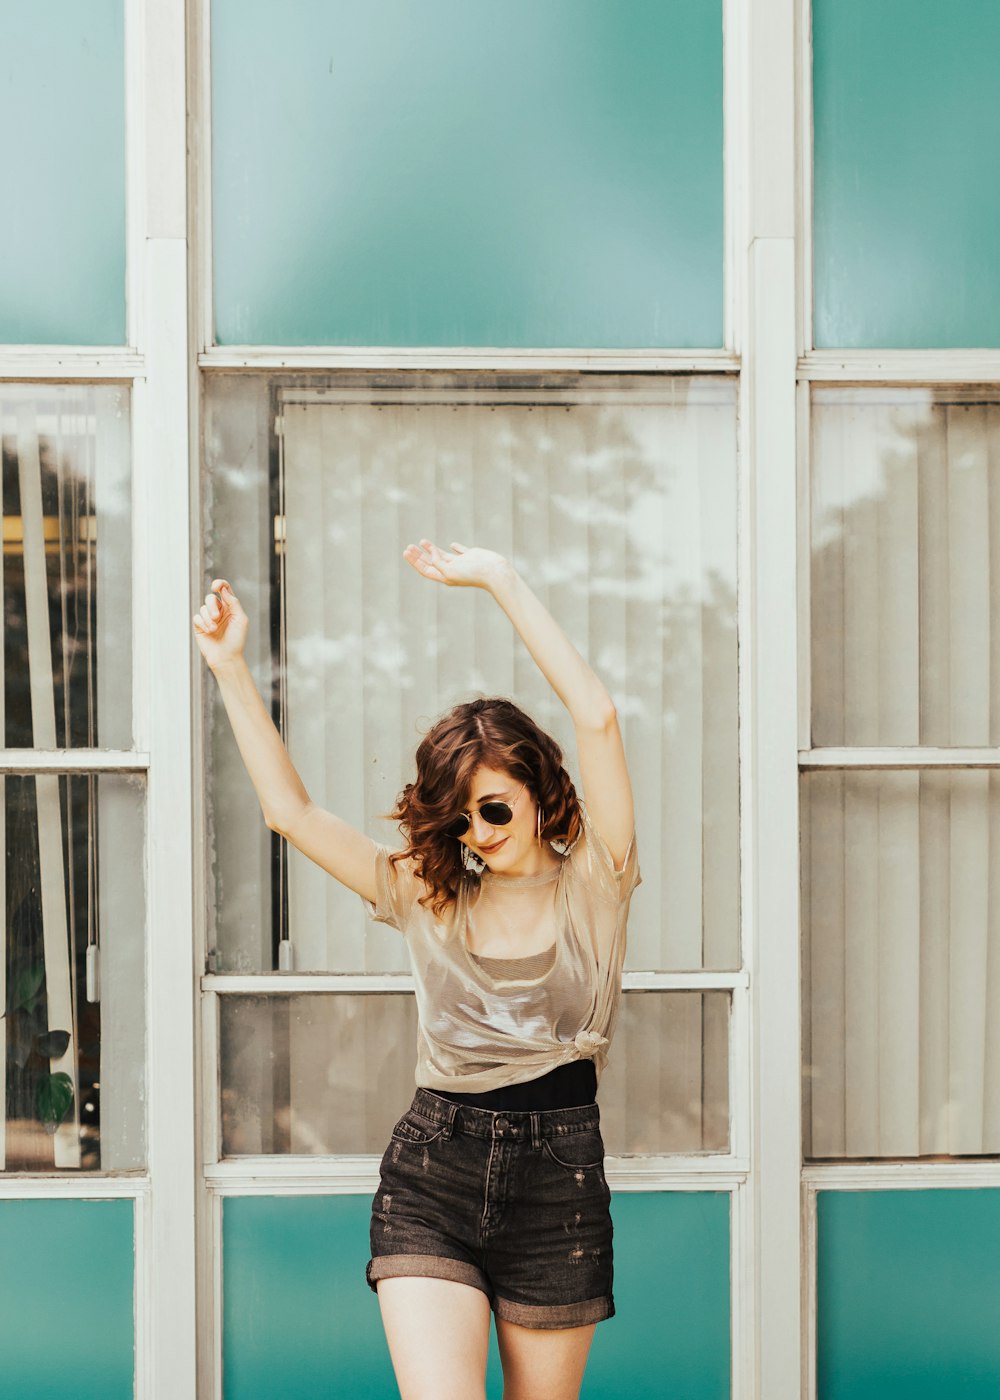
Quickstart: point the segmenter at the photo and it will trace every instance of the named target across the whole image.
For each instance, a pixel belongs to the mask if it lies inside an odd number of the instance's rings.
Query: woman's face
[[[528,856],[533,862],[537,851],[537,804],[528,786],[508,772],[482,766],[474,773],[465,809],[471,820],[471,827],[459,840],[484,861],[489,869],[501,873],[516,872]],[[502,801],[513,809],[512,820],[506,825],[491,826],[483,817],[479,809],[487,801]]]

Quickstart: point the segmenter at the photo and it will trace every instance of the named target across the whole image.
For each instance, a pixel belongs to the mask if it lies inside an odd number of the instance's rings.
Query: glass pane
[[[829,1190],[817,1193],[817,1242],[816,1393],[826,1400],[959,1400],[994,1400],[1000,1393],[1000,1357],[996,1321],[1000,1313],[1000,1192],[993,1189],[949,1189],[928,1180],[928,1189]]]
[[[47,749],[78,747],[130,748],[132,744],[132,580],[129,392],[119,385],[18,386],[0,384],[0,428],[3,456],[3,563],[0,585],[4,626],[0,726],[4,746]]]
[[[311,994],[221,997],[220,1001],[220,1069],[223,1155],[266,1154],[382,1154],[393,1126],[413,1097],[417,1026],[415,998],[409,994]]]
[[[721,346],[723,333],[723,173],[722,4],[664,4],[657,0],[508,0],[502,8],[453,0],[417,5],[401,0],[361,6],[350,0],[301,0],[278,11],[268,0],[212,0],[213,235],[216,338],[222,344],[676,347]]]
[[[721,1153],[729,1151],[729,1020],[730,998],[729,992],[628,992],[622,996],[621,1013],[606,1071],[601,1080],[599,1096],[605,1145],[610,1154],[660,1154]]]
[[[635,787],[643,883],[632,902],[628,961],[632,968],[730,968],[738,965],[738,773],[736,606],[736,387],[726,380],[563,377],[555,390],[538,378],[503,386],[495,377],[426,376],[404,388],[341,380],[277,386],[270,411],[265,389],[213,380],[208,411],[207,570],[230,580],[251,616],[250,663],[265,695],[277,697],[291,754],[313,799],[391,846],[398,836],[384,818],[412,770],[414,749],[430,718],[473,693],[514,695],[563,746],[572,775],[576,758],[569,720],[499,609],[477,590],[453,590],[438,598],[400,558],[405,544],[424,535],[488,543],[509,554],[612,689],[622,719]],[[292,848],[271,879],[272,848],[213,680],[209,677],[210,822],[216,854],[216,966],[239,970],[273,968],[277,918],[285,918],[297,969],[405,970],[406,948],[396,931],[367,921],[360,901]],[[282,414],[281,454],[270,451],[268,411]],[[278,685],[277,656],[286,656],[286,691]]]
[[[815,389],[811,432],[812,735],[815,746],[933,745],[992,746],[1000,744],[1000,397],[995,390],[953,389]]]
[[[1000,832],[1000,772],[982,771],[815,772],[802,775],[803,1032],[805,1153],[812,1159],[983,1155],[1000,1153]]]
[[[6,4],[0,7],[0,129],[10,135],[4,146],[4,217],[0,222],[0,342],[11,344],[124,344],[126,340],[125,257],[125,81],[123,0],[48,0],[43,4]]]
[[[136,1382],[136,1213],[146,1204],[129,1199],[42,1199],[0,1201],[0,1354],[3,1358],[3,1391],[8,1400],[53,1400],[56,1396],[82,1400],[132,1400],[144,1382]]]
[[[139,1168],[145,1165],[144,1087],[145,1043],[144,990],[144,781],[130,776],[49,774],[3,777],[5,945],[2,967],[5,1016],[0,1052],[6,1070],[6,1114],[0,1122],[0,1158],[11,1171],[93,1170],[114,1171]]]
[[[814,170],[815,344],[820,347],[983,347],[1000,345],[1000,264],[995,253],[1000,230],[1000,184],[995,177],[995,152],[1000,141],[1000,88],[996,76],[996,56],[1000,48],[1000,8],[992,4],[941,5],[937,0],[898,0],[874,5],[868,0],[812,0]]]
[[[223,1155],[382,1153],[392,1127],[413,1097],[416,1030],[415,998],[403,993],[311,993],[286,995],[227,995],[220,999],[220,1036]],[[627,993],[600,1098],[606,1146],[613,1153],[725,1152],[728,1145],[728,993]]]

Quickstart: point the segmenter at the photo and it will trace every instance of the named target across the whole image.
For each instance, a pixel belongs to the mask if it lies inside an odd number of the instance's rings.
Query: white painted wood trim
[[[189,31],[188,39],[189,87],[189,235],[193,247],[192,270],[193,286],[192,341],[197,350],[196,367],[200,367],[205,356],[211,354],[214,341],[214,321],[211,132],[211,45],[210,0],[188,0]]]
[[[803,1185],[810,1190],[899,1190],[941,1188],[1000,1189],[1000,1159],[984,1159],[975,1160],[883,1162],[879,1163],[819,1163],[807,1165],[802,1172]]]
[[[378,1185],[380,1158],[372,1154],[347,1157],[249,1157],[228,1159],[206,1171],[206,1181],[213,1194],[230,1195],[372,1194]],[[635,1192],[658,1191],[734,1191],[745,1182],[749,1164],[734,1162],[732,1158],[690,1157],[619,1157],[607,1156],[605,1173],[612,1190]]]
[[[817,1321],[818,1311],[817,1258],[817,1205],[815,1192],[804,1188],[802,1195],[802,1224],[804,1261],[802,1277],[803,1319],[803,1344],[801,1392],[804,1400],[817,1400]]]
[[[797,498],[797,538],[798,542],[797,575],[798,592],[796,613],[799,665],[797,739],[800,755],[811,750],[812,732],[811,642],[812,636],[811,613],[811,520],[812,516],[811,483],[811,406],[810,386],[806,383],[796,383]]]
[[[0,1176],[0,1200],[31,1199],[62,1199],[95,1200],[111,1198],[139,1198],[149,1193],[151,1181],[148,1173],[123,1173],[115,1175],[98,1175],[80,1171],[73,1173],[37,1173],[20,1175],[11,1173]]]
[[[510,371],[569,371],[578,370],[615,372],[738,373],[739,359],[729,350],[601,349],[506,349],[498,347],[308,347],[239,346],[213,348],[198,355],[198,367],[208,370],[244,369],[301,371],[317,369],[438,369]]]
[[[750,250],[751,298],[749,393],[741,420],[752,471],[754,572],[750,581],[752,620],[749,636],[754,677],[751,711],[743,716],[753,743],[750,780],[743,788],[753,806],[751,860],[754,882],[752,901],[753,1064],[757,1395],[768,1400],[800,1400],[800,1241],[799,1174],[801,1158],[798,811],[797,721],[798,717],[797,627],[789,624],[789,600],[794,599],[797,580],[794,341],[795,239],[757,239]]]
[[[149,1255],[149,1239],[152,1226],[152,1193],[148,1190],[135,1198],[134,1212],[134,1367],[136,1400],[153,1400],[157,1393],[151,1341],[152,1320],[154,1315],[156,1281],[153,1271],[145,1266]]]
[[[41,346],[0,347],[0,380],[21,382],[57,380],[61,382],[114,380],[126,382],[146,372],[144,358],[134,350],[103,347]]]
[[[1000,767],[1000,747],[966,748],[901,747],[869,748],[858,747],[847,748],[829,747],[802,750],[799,755],[799,767],[805,771],[822,769],[899,770],[935,768],[960,769],[980,769]]]
[[[798,327],[797,346],[800,365],[811,361],[814,338],[814,249],[813,245],[814,141],[812,67],[812,0],[797,0],[797,71],[795,121],[797,137],[796,167],[798,228],[797,249],[797,269]]]
[[[151,1337],[152,1364],[155,1376],[171,1375],[174,1394],[181,1398],[195,1395],[196,1280],[195,1257],[195,1053],[191,859],[192,758],[191,741],[190,531],[188,485],[187,255],[184,239],[154,239],[147,242],[148,386],[143,398],[143,421],[136,424],[140,448],[135,469],[145,477],[146,535],[141,556],[158,590],[147,601],[146,627],[159,641],[148,653],[148,740],[152,757],[148,795],[148,952],[147,957],[149,1166],[156,1188],[147,1266],[154,1271],[155,1303]]]
[[[146,216],[146,154],[145,143],[146,121],[144,86],[144,22],[143,5],[149,0],[124,0],[125,108],[125,218],[126,226],[125,251],[126,338],[129,348],[140,345],[145,317],[144,307]]]
[[[213,994],[242,995],[336,993],[340,994],[411,993],[415,989],[411,974],[342,974],[318,972],[314,973],[206,974],[201,979],[202,990]],[[706,972],[674,973],[647,972],[625,972],[621,978],[624,992],[746,989],[750,980],[747,972],[719,973]]]
[[[748,66],[746,62],[746,0],[723,0],[723,158],[724,214],[723,336],[728,352],[739,363],[745,338],[745,286],[746,266],[744,254],[748,239],[749,202],[744,196],[747,167],[748,134],[743,119],[747,98]]]
[[[995,348],[906,350],[889,349],[812,350],[799,358],[797,378],[810,382],[903,383],[935,385],[968,383],[993,386],[1000,383],[1000,351]]]
[[[753,1209],[753,1194],[748,1178],[736,1185],[732,1192],[730,1205],[731,1355],[731,1400],[755,1400],[755,1322],[752,1301],[755,1295],[753,1245],[754,1230]]]
[[[207,1169],[222,1158],[219,1031],[219,997],[214,988],[207,991],[201,998],[201,1090],[200,1113],[201,1161]]]
[[[149,754],[125,750],[55,749],[51,750],[7,749],[0,752],[0,774],[122,772],[145,773],[149,766]]]

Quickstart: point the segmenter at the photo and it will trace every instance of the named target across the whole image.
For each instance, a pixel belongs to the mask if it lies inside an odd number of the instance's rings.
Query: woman
[[[555,743],[509,700],[482,700],[458,706],[436,724],[418,746],[416,781],[405,786],[394,814],[410,844],[394,854],[310,801],[242,660],[248,620],[226,581],[216,580],[194,622],[200,649],[216,678],[267,824],[363,898],[373,918],[396,925],[407,937],[417,994],[419,1033],[416,1096],[391,1133],[373,1206],[368,1283],[377,1293],[402,1400],[472,1400],[483,1395],[491,1309],[495,1314],[506,1400],[576,1400],[596,1322],[614,1315],[609,1201],[595,1092],[618,1010],[628,902],[638,880],[632,794],[615,708],[606,689],[512,566],[491,550],[423,541],[403,555],[422,577],[445,586],[482,588],[501,606],[573,720],[586,807],[580,805]]]

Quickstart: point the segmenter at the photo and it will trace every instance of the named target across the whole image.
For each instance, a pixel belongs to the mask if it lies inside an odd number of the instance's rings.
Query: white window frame
[[[190,719],[192,550],[189,502],[189,388],[185,79],[186,75],[184,0],[125,0],[126,345],[118,346],[25,345],[0,347],[0,377],[30,386],[117,381],[131,389],[133,749],[0,750],[0,773],[137,773],[145,776],[146,868],[146,1168],[138,1172],[64,1172],[0,1175],[0,1201],[123,1198],[134,1202],[135,1397],[154,1400],[168,1374],[177,1399],[195,1396],[195,1242],[177,1223],[195,1217],[195,1030],[192,979],[192,760]]]
[[[800,307],[797,369],[799,548],[797,593],[799,649],[802,660],[799,689],[799,772],[835,769],[845,771],[945,768],[952,769],[1000,768],[1000,749],[915,747],[845,748],[811,747],[810,620],[811,559],[810,554],[810,399],[812,384],[903,385],[910,387],[993,386],[1000,392],[1000,349],[886,350],[873,349],[819,350],[813,348],[813,164],[811,0],[797,0],[797,64],[800,98],[797,119],[798,142],[799,236],[797,267]],[[803,1245],[802,1394],[805,1400],[817,1400],[817,1194],[821,1191],[1000,1188],[1000,1159],[970,1161],[911,1161],[804,1163],[801,1170],[801,1224]]]
[[[737,159],[724,159],[724,348],[689,351],[346,347],[215,346],[213,331],[210,136],[210,0],[189,0],[192,134],[198,154],[192,174],[194,307],[198,368],[205,377],[217,371],[410,369],[647,372],[674,374],[739,372],[748,309],[743,256],[750,239],[749,185]],[[749,970],[753,947],[752,860],[756,824],[749,797],[755,745],[749,724],[740,731],[741,967],[732,974],[626,974],[625,987],[696,990],[708,987],[730,989],[730,1145],[728,1154],[609,1160],[609,1181],[618,1190],[722,1190],[730,1192],[731,1364],[733,1400],[756,1397],[760,1331],[754,1308],[754,1240],[760,1237],[751,1126],[754,998]],[[227,1196],[371,1193],[377,1182],[377,1157],[259,1157],[220,1161],[218,1057],[218,996],[269,991],[397,991],[410,978],[207,974],[201,978],[201,1149],[205,1190],[200,1197],[199,1278],[204,1291],[199,1359],[200,1394],[222,1400],[222,1206]],[[754,6],[760,12],[761,0],[722,0],[724,31],[724,152],[742,150],[745,140],[749,70],[745,55]],[[744,640],[750,635],[751,487],[745,431],[739,437],[738,632]],[[739,669],[740,714],[747,716],[754,682],[743,649]],[[204,967],[208,941],[200,896],[195,936],[198,966]],[[773,1338],[786,1350],[790,1317],[774,1308]],[[795,1133],[793,1219],[798,1226],[798,1137]],[[784,850],[785,888],[798,871]],[[196,827],[201,830],[204,793],[196,792]],[[786,749],[794,770],[794,723]],[[199,715],[194,748],[200,755],[202,740]],[[776,1064],[788,1049],[779,1043],[772,1052]],[[201,414],[200,399],[195,398],[193,418]],[[770,583],[780,592],[788,577]],[[797,921],[790,934],[797,950]],[[797,1256],[793,1293],[798,1296]],[[203,872],[196,873],[201,897]]]

